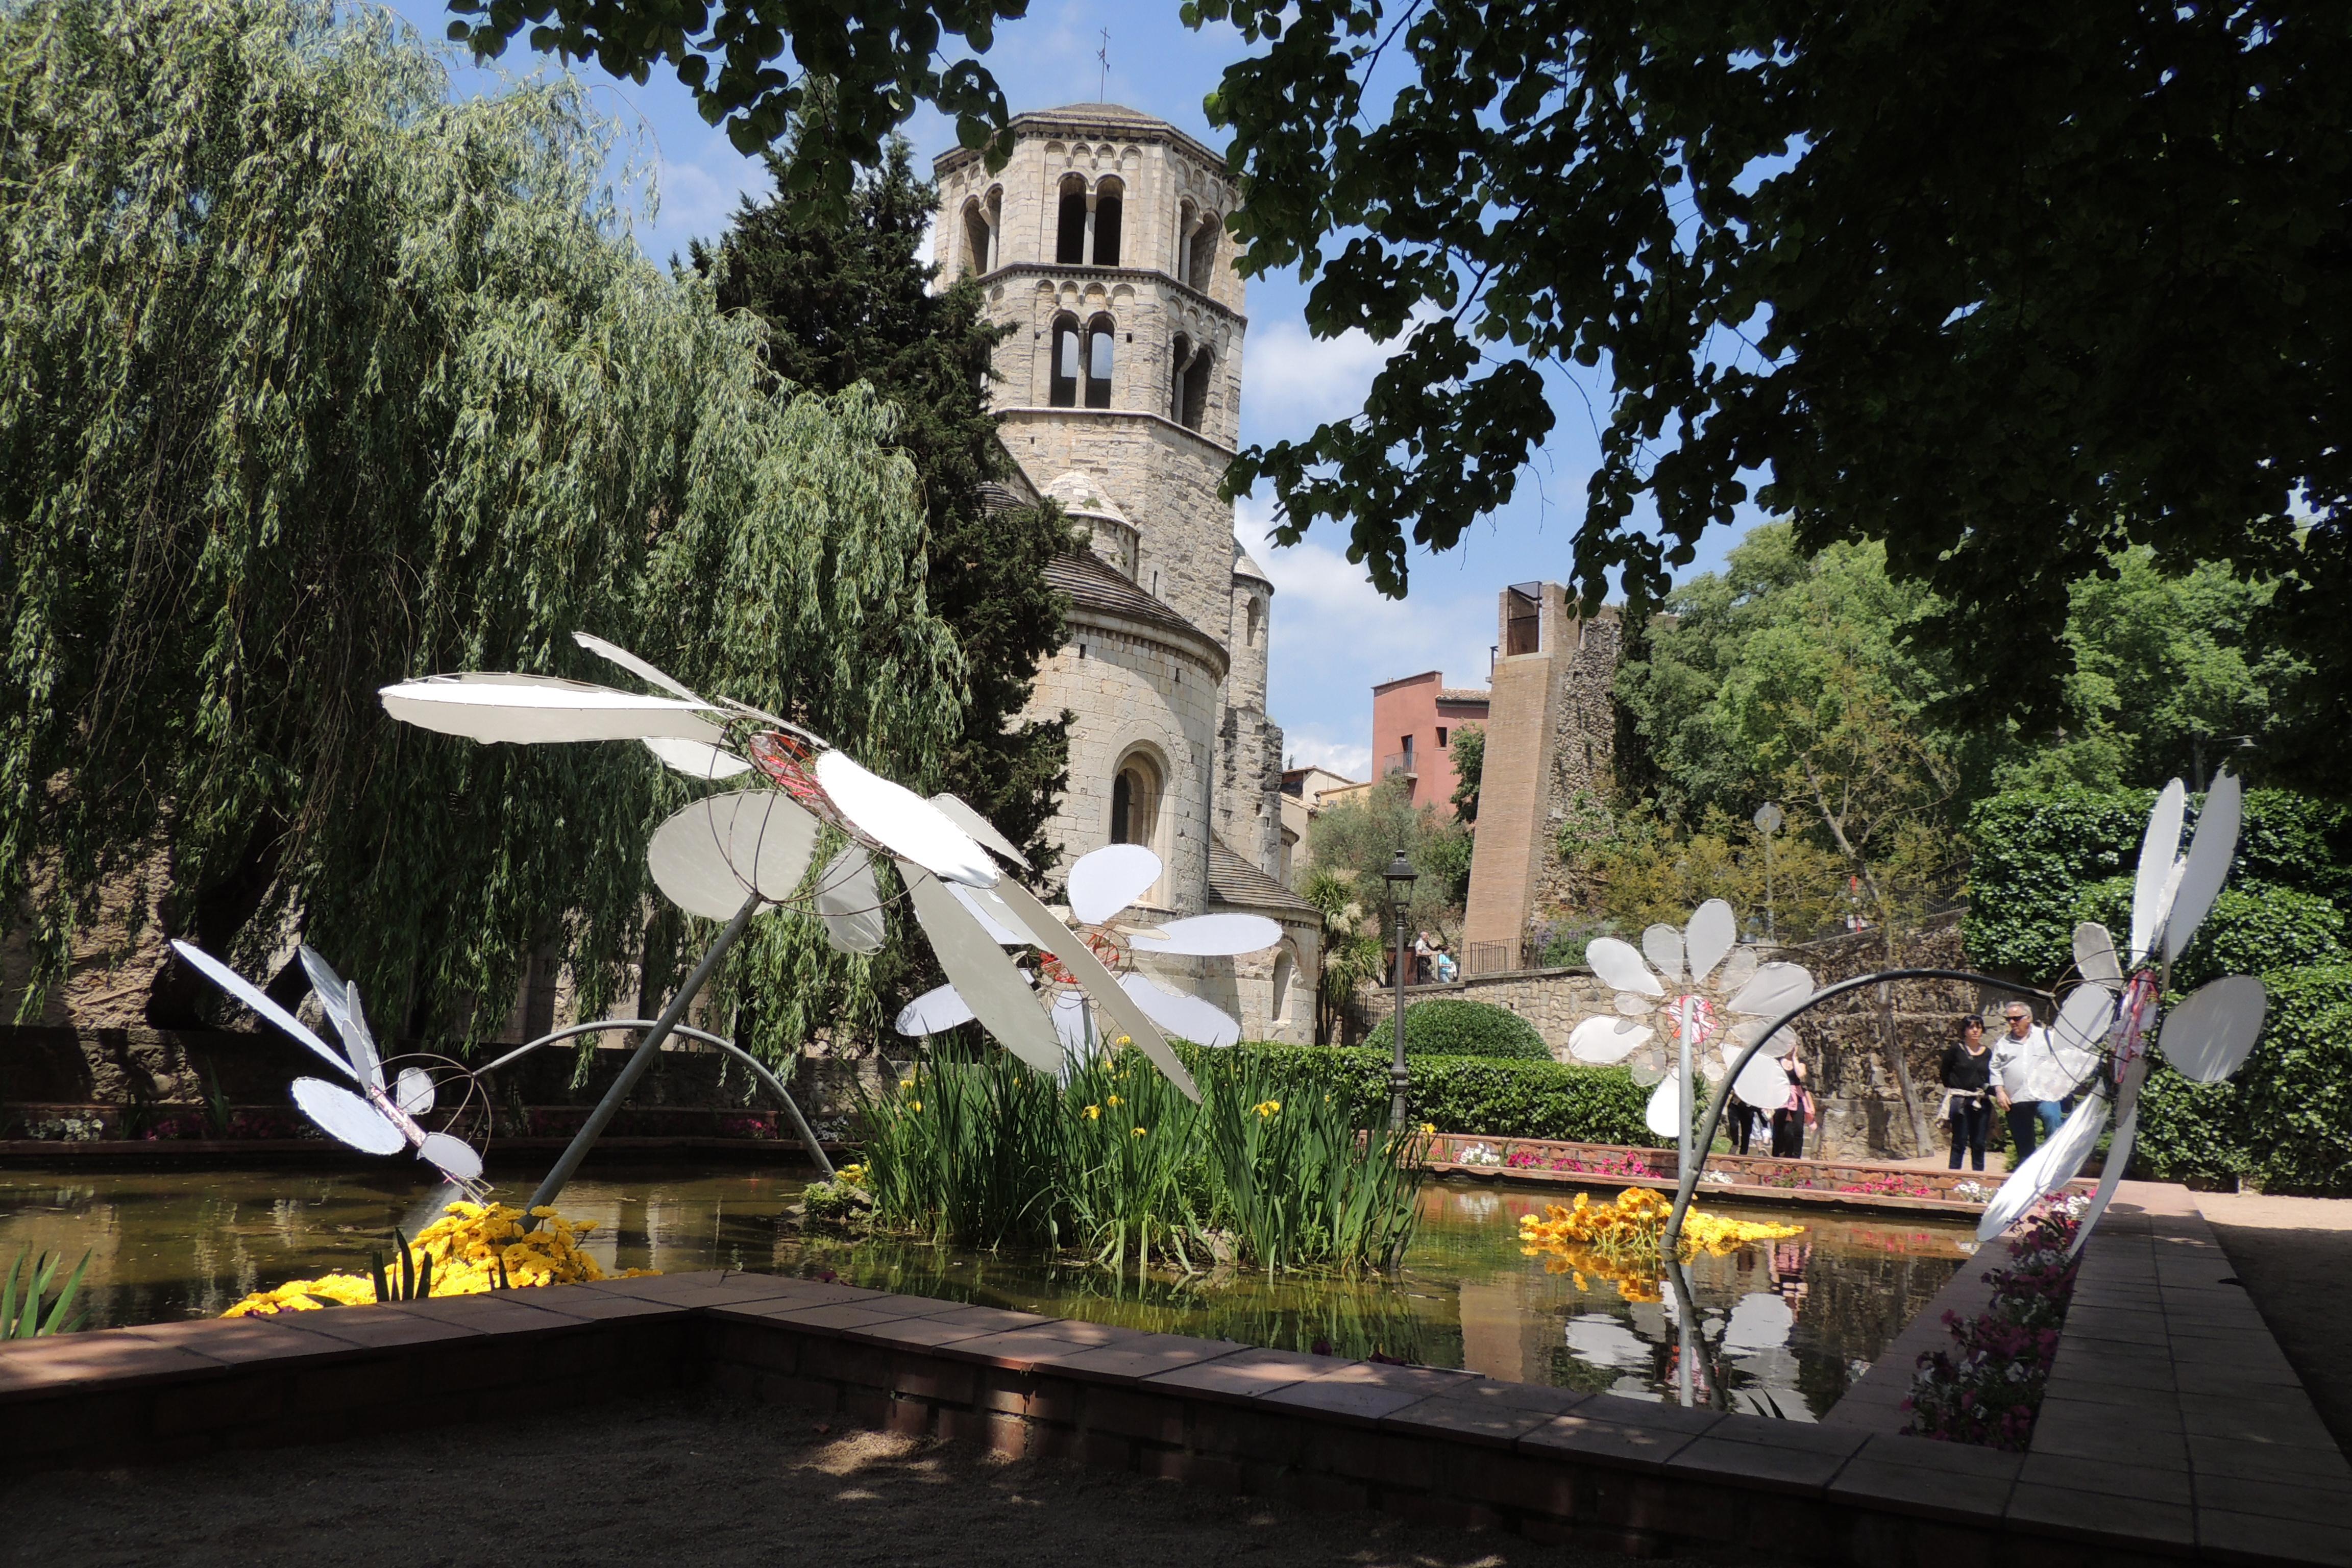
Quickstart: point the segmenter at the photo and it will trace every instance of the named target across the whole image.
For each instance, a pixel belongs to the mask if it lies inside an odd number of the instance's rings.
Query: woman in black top
[[[1989,1089],[1990,1079],[1990,1052],[1985,1043],[1982,1017],[1970,1015],[1960,1021],[1960,1037],[1947,1047],[1940,1061],[1940,1081],[1946,1089],[1952,1139],[1949,1169],[1959,1170],[1964,1147],[1971,1152],[1974,1171],[1983,1172],[1991,1112]]]

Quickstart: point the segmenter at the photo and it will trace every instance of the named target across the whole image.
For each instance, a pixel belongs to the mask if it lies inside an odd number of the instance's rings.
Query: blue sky
[[[1567,576],[1570,543],[1596,451],[1591,416],[1570,387],[1553,438],[1509,505],[1442,557],[1416,552],[1406,600],[1384,600],[1344,557],[1344,537],[1315,534],[1292,550],[1272,548],[1263,536],[1272,509],[1264,489],[1236,506],[1236,532],[1275,581],[1269,703],[1297,763],[1319,763],[1360,778],[1369,765],[1370,685],[1434,668],[1453,685],[1484,685],[1494,632],[1496,592],[1508,582]],[[1175,0],[1034,0],[1027,17],[1003,25],[985,59],[1015,111],[1106,98],[1164,119],[1215,148],[1225,144],[1201,110],[1225,65],[1247,52],[1237,33],[1220,24],[1194,33],[1179,23]],[[647,213],[644,182],[635,189],[638,243],[658,262],[685,253],[689,239],[719,233],[742,193],[765,194],[765,171],[699,119],[686,90],[659,72],[642,86],[608,78],[591,62],[573,68],[625,136],[614,164],[647,169],[659,209]],[[1355,412],[1385,355],[1360,333],[1320,342],[1304,326],[1305,285],[1288,274],[1250,281],[1241,426],[1245,443],[1303,437],[1319,422]],[[920,154],[953,146],[952,126],[926,108],[906,128]],[[432,39],[444,37],[447,14],[426,0],[399,0],[394,7]],[[507,79],[552,68],[518,44],[498,66]],[[1689,574],[1718,566],[1736,533],[1710,534]],[[458,91],[484,91],[501,76],[458,65]],[[1097,56],[1109,32],[1108,79]]]

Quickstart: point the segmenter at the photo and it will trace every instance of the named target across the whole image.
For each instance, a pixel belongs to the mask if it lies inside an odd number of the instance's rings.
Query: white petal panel
[[[1638,1019],[1648,1018],[1658,1010],[1656,999],[1634,993],[1620,991],[1613,994],[1612,1005],[1617,1014],[1627,1018]]]
[[[1282,939],[1282,928],[1271,919],[1249,914],[1225,913],[1188,918],[1162,923],[1160,936],[1137,936],[1131,939],[1131,946],[1138,951],[1199,956],[1234,956],[1256,952],[1276,945]]]
[[[404,682],[380,689],[380,698],[393,717],[427,730],[488,742],[533,743],[670,737],[716,743],[725,737],[710,705],[671,698],[656,698],[552,678],[470,674]]]
[[[2266,993],[2260,980],[2235,974],[2211,983],[2191,994],[2163,1021],[2158,1042],[2170,1066],[2196,1082],[2221,1082],[2238,1070],[2259,1037],[2266,1013]]]
[[[1733,1084],[1733,1095],[1742,1102],[1759,1110],[1772,1110],[1781,1108],[1787,1102],[1790,1080],[1777,1058],[1767,1051],[1759,1051],[1738,1074]]]
[[[1736,1013],[1769,1019],[1780,1016],[1812,995],[1815,987],[1809,972],[1798,964],[1778,962],[1760,964],[1752,979],[1727,1004]]]
[[[1570,1054],[1579,1061],[1595,1065],[1614,1065],[1649,1040],[1654,1032],[1650,1026],[1622,1018],[1606,1016],[1587,1016],[1572,1030],[1569,1044]]]
[[[1738,921],[1729,902],[1718,899],[1706,901],[1694,913],[1685,931],[1685,957],[1693,984],[1702,984],[1738,941]]]
[[[898,861],[918,918],[957,994],[992,1037],[1034,1070],[1057,1075],[1062,1062],[1062,1046],[1045,1010],[1021,972],[939,879],[908,859]]]
[[[1647,927],[1642,934],[1641,948],[1650,965],[1668,986],[1678,984],[1684,979],[1685,948],[1682,932],[1671,926],[1661,923]]]
[[[2081,984],[2068,994],[2048,1031],[2053,1051],[2065,1071],[2078,1082],[2093,1072],[2112,1030],[2117,1002],[2115,994],[2096,984]]]
[[[754,889],[769,903],[780,901],[794,893],[812,858],[818,830],[816,818],[779,791],[753,788],[709,796],[685,806],[661,825],[649,844],[646,861],[656,886],[675,905],[692,914],[722,921],[731,919]]]
[[[1027,869],[1031,864],[1016,846],[982,814],[954,795],[943,792],[930,797],[931,804],[983,847]]]
[[[402,1069],[397,1077],[396,1089],[394,1098],[404,1112],[413,1117],[421,1117],[430,1113],[436,1101],[436,1089],[430,1075],[421,1068],[412,1067]]]
[[[837,952],[851,954],[870,954],[881,951],[887,939],[887,926],[871,855],[863,846],[852,844],[840,852],[819,876],[814,906],[826,931],[828,943]]]
[[[702,700],[698,694],[648,661],[616,645],[585,632],[574,631],[573,637],[578,646],[637,676],[646,682],[685,700],[698,703]]]
[[[814,772],[830,801],[849,821],[899,858],[916,863],[940,878],[975,888],[994,888],[1001,875],[984,849],[935,805],[900,785],[861,766],[841,751],[829,750],[818,754]]]
[[[377,1047],[367,1026],[356,987],[344,983],[320,953],[305,942],[298,946],[298,955],[328,1022],[343,1043],[356,1078],[364,1086],[382,1089],[385,1083]]]
[[[2232,861],[2241,826],[2242,797],[2239,779],[2223,772],[2213,779],[2194,832],[2179,888],[2164,928],[2163,948],[2166,963],[2173,963],[2192,940],[2225,881]]]
[[[1130,973],[1118,977],[1118,984],[1155,1023],[1172,1036],[1202,1046],[1222,1047],[1238,1043],[1243,1029],[1239,1022],[1217,1006],[1197,996],[1167,991],[1142,974]]]
[[[894,1023],[898,1033],[911,1037],[926,1037],[946,1031],[973,1019],[974,1014],[951,984],[940,985],[914,999],[902,1009]]]
[[[2159,794],[2150,814],[2136,872],[2132,910],[2130,962],[2136,968],[2147,956],[2164,919],[2167,889],[2174,874],[2186,800],[2185,785],[2177,778],[2169,782]]]
[[[2082,922],[2074,930],[2073,952],[2077,970],[2084,980],[2119,989],[2123,980],[2121,966],[2110,934],[2105,925],[2095,922]]]
[[[418,1152],[420,1157],[439,1168],[451,1181],[468,1184],[482,1175],[483,1163],[479,1153],[460,1139],[445,1133],[432,1132],[425,1134]]]
[[[707,742],[667,737],[646,737],[640,742],[661,763],[687,776],[715,782],[733,777],[751,771],[751,762]]]
[[[1978,1240],[1986,1242],[2000,1235],[2025,1215],[2040,1199],[2063,1188],[2085,1162],[2105,1125],[2112,1102],[2102,1093],[2087,1094],[2058,1131],[2012,1172],[1995,1194],[1979,1225]]]
[[[1612,936],[1593,939],[1587,947],[1587,962],[1602,983],[1616,990],[1637,993],[1651,997],[1663,997],[1665,989],[1633,945]]]
[[[1029,946],[1032,939],[995,889],[976,889],[948,882],[947,889],[973,916],[992,940],[1004,946]]]
[[[1118,1032],[1129,1037],[1181,1093],[1198,1104],[1201,1094],[1190,1074],[1147,1013],[1116,982],[1094,953],[1025,888],[1008,878],[998,889],[1012,911],[1032,933],[1038,945],[1055,955]]]
[[[1750,1016],[1736,1021],[1727,1032],[1728,1041],[1726,1049],[1744,1048],[1747,1044],[1763,1037],[1771,1020],[1759,1016]],[[1774,1032],[1765,1045],[1763,1054],[1784,1060],[1798,1046],[1799,1040],[1795,1028],[1791,1026]]]
[[[1717,987],[1727,995],[1734,995],[1752,979],[1759,966],[1759,959],[1757,950],[1753,946],[1741,945],[1734,948],[1725,962],[1716,980]]]
[[[1660,1079],[1647,1104],[1645,1110],[1645,1124],[1652,1132],[1661,1137],[1680,1139],[1682,1124],[1681,1081],[1678,1069],[1671,1069]]]
[[[1145,893],[1161,875],[1162,862],[1153,851],[1138,845],[1111,845],[1083,856],[1072,866],[1067,886],[1071,910],[1076,921],[1088,925],[1102,925]]]
[[[306,1077],[293,1079],[292,1097],[304,1113],[328,1135],[361,1152],[380,1155],[398,1152],[408,1146],[404,1133],[369,1100],[326,1081]]]
[[[2079,1218],[2077,1235],[2069,1255],[2078,1255],[2114,1197],[2121,1181],[2126,1178],[2137,1135],[2137,1098],[2145,1077],[2147,1058],[2136,1061],[2119,1088],[2116,1104],[2119,1110],[2115,1135],[2111,1138],[2102,1176],[2090,1205]]]
[[[1055,995],[1050,1016],[1068,1061],[1090,1060],[1094,1045],[1089,1037],[1087,1003],[1081,994],[1070,992]]]
[[[316,1053],[348,1078],[358,1078],[352,1064],[292,1015],[220,961],[190,943],[174,939],[170,944],[181,957],[252,1011]]]
[[[1625,1063],[1630,1076],[1638,1087],[1648,1088],[1660,1082],[1667,1071],[1662,1064],[1660,1052],[1656,1050],[1639,1051]]]

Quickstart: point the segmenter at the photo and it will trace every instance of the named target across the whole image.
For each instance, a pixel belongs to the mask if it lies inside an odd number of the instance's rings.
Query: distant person
[[[2022,1001],[2011,1001],[2005,1008],[2006,1034],[1992,1049],[1990,1068],[1997,1100],[2015,1145],[2013,1160],[2021,1163],[2032,1152],[2040,1141],[2054,1134],[2065,1114],[2062,1103],[2075,1084],[2045,1030],[2033,1023],[2031,1011]]]
[[[1417,932],[1413,949],[1413,973],[1412,984],[1427,984],[1431,977],[1432,960],[1436,947],[1426,930]]]
[[[1757,1124],[1764,1119],[1765,1112],[1740,1100],[1734,1096],[1727,1105],[1730,1138],[1736,1153],[1744,1156],[1749,1154],[1753,1133]]]
[[[1437,981],[1441,984],[1450,984],[1457,978],[1458,966],[1449,951],[1441,946],[1435,957],[1434,964]]]
[[[1985,1040],[1984,1020],[1973,1014],[1960,1020],[1958,1037],[1947,1047],[1940,1062],[1940,1080],[1945,1091],[1945,1106],[1952,1137],[1949,1169],[1959,1170],[1964,1148],[1972,1155],[1972,1170],[1984,1172],[1988,1136],[1992,1117],[1991,1094],[1992,1053]]]
[[[1813,1115],[1813,1100],[1807,1085],[1807,1073],[1801,1049],[1791,1051],[1782,1064],[1791,1084],[1785,1103],[1772,1113],[1772,1155],[1777,1158],[1803,1158],[1805,1127]]]

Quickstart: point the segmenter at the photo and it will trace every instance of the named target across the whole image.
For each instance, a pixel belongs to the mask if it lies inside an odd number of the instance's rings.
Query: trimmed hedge
[[[2182,994],[2228,973],[2268,974],[2345,962],[2344,915],[2337,906],[2315,895],[2255,881],[2224,889],[2171,974],[2172,987]],[[2079,890],[2071,915],[2072,921],[2096,921],[2105,925],[2120,947],[2128,938],[2133,880],[2122,876]]]
[[[2165,1179],[2252,1183],[2266,1191],[2352,1195],[2352,963],[2337,963],[2270,974],[2270,1010],[2263,1037],[2231,1082],[2210,1086],[2194,1085],[2161,1065],[2152,1072],[2143,1093],[2140,1129],[2133,1163],[2135,1171]]]
[[[1407,1054],[1552,1061],[1551,1054],[1536,1028],[1518,1015],[1496,1005],[1456,998],[1433,998],[1411,1005],[1405,1012]],[[1376,1030],[1371,1044],[1378,1048],[1389,1048],[1393,1037],[1388,1029]]]
[[[1408,1119],[1449,1132],[1660,1146],[1643,1121],[1650,1091],[1636,1085],[1624,1068],[1573,1067],[1549,1060],[1424,1055],[1410,1058]],[[1391,1096],[1391,1051],[1366,1047],[1307,1047],[1263,1044],[1278,1067],[1322,1081],[1360,1118],[1384,1117]]]

